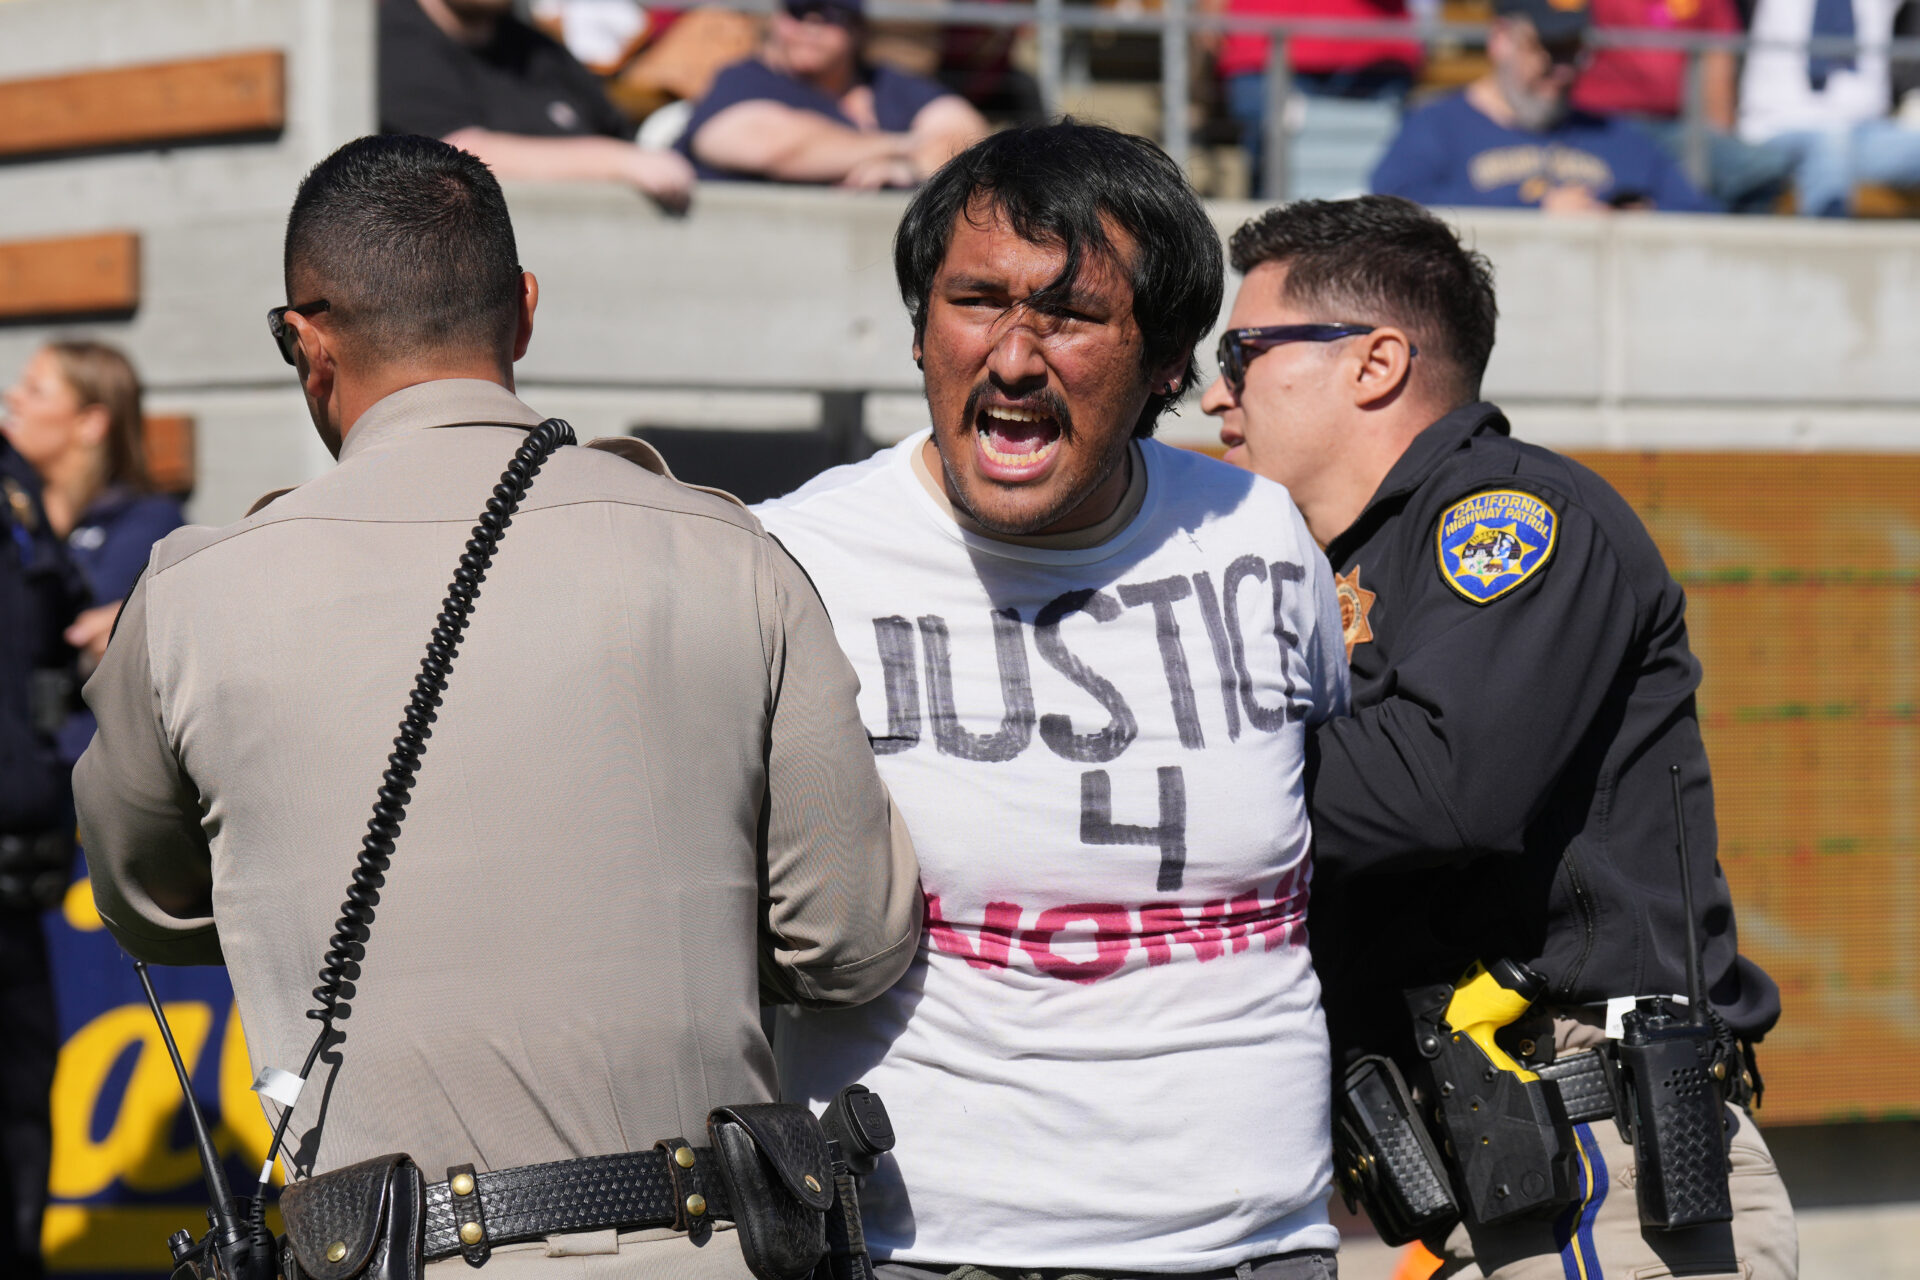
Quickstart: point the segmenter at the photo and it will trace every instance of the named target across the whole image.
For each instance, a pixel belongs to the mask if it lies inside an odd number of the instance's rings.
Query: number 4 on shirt
[[[1181,767],[1161,767],[1157,770],[1159,799],[1159,822],[1154,827],[1114,822],[1113,815],[1112,780],[1106,770],[1094,770],[1082,773],[1080,836],[1081,842],[1092,845],[1157,846],[1162,854],[1155,888],[1162,893],[1181,888],[1186,854],[1186,794]]]

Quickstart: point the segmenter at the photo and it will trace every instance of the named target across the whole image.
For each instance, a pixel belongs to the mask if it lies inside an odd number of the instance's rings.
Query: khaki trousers
[[[1642,1231],[1637,1213],[1635,1156],[1611,1119],[1575,1126],[1582,1157],[1576,1179],[1576,1203],[1557,1217],[1487,1228],[1457,1225],[1438,1252],[1443,1262],[1434,1280],[1654,1280],[1675,1275],[1744,1280],[1797,1280],[1798,1244],[1791,1203],[1764,1139],[1748,1115],[1731,1107],[1730,1185],[1734,1222],[1673,1232]]]

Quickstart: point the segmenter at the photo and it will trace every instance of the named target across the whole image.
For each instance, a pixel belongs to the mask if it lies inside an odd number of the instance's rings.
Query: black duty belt
[[[1531,1068],[1542,1078],[1556,1085],[1569,1122],[1582,1123],[1611,1118],[1616,1114],[1616,1105],[1608,1074],[1610,1065],[1602,1048],[1569,1053],[1552,1063]]]
[[[434,1261],[472,1250],[567,1233],[609,1229],[633,1230],[660,1227],[685,1230],[713,1220],[732,1220],[730,1201],[712,1150],[679,1142],[645,1151],[588,1157],[476,1174],[469,1165],[450,1169],[448,1180],[426,1187],[425,1258]]]

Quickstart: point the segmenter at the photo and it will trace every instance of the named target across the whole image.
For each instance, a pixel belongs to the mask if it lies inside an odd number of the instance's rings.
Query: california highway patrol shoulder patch
[[[1514,590],[1544,567],[1554,552],[1557,535],[1557,513],[1541,499],[1530,494],[1512,490],[1487,490],[1454,503],[1442,511],[1435,536],[1441,577],[1461,595],[1476,604],[1486,604]]]

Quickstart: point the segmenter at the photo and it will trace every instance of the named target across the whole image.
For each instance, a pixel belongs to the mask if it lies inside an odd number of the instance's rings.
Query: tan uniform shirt
[[[700,1144],[710,1107],[775,1097],[774,1064],[758,1020],[760,991],[813,1004],[859,1003],[887,988],[914,957],[922,917],[912,847],[879,780],[855,705],[856,681],[807,578],[743,508],[595,449],[564,448],[545,464],[498,547],[439,709],[340,1036],[307,1086],[288,1137],[294,1167],[322,1171],[395,1149],[410,1152],[434,1180],[457,1162],[490,1169],[640,1148],[678,1134]],[[228,963],[254,1066],[298,1071],[318,1024],[304,1017],[415,671],[462,546],[507,461],[540,415],[493,383],[458,380],[417,385],[380,401],[347,434],[338,467],[226,529],[187,528],[161,542],[86,693],[100,728],[75,777],[80,815],[100,915],[130,953],[161,963]]]

